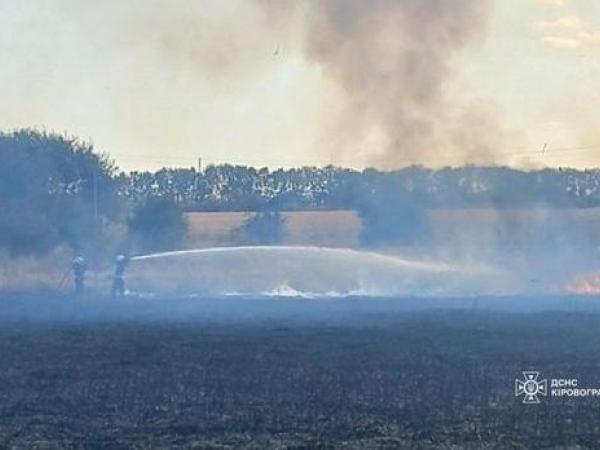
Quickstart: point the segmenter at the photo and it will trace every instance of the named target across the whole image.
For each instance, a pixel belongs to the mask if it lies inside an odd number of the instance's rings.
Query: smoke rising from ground
[[[245,82],[267,71],[273,58],[262,58],[263,47],[272,42],[274,58],[298,52],[312,65],[316,65],[333,87],[320,87],[316,93],[327,97],[329,117],[324,118],[316,145],[325,148],[334,163],[350,161],[387,168],[400,167],[415,163],[430,165],[497,162],[495,151],[501,146],[504,137],[494,110],[483,101],[470,96],[468,85],[461,81],[456,65],[460,52],[484,40],[493,0],[462,0],[450,2],[439,0],[377,0],[373,1],[351,0],[311,1],[300,3],[257,0],[258,11],[248,10],[244,19],[241,10],[225,23],[226,31],[205,21],[204,8],[188,6],[184,9],[167,8],[166,15],[155,0],[155,11],[161,11],[157,28],[162,34],[159,47],[163,48],[166,62],[180,68],[189,67],[203,72],[218,89],[226,88],[222,82]],[[253,26],[248,28],[248,16]]]
[[[0,36],[0,49],[10,52],[2,78],[6,108],[0,128],[43,126],[93,138],[98,148],[115,154],[119,163],[137,169],[150,166],[154,158],[181,158],[172,165],[192,163],[200,151],[248,164],[300,165],[333,163],[352,166],[375,165],[386,169],[417,163],[433,166],[498,162],[494,152],[506,138],[493,107],[470,93],[469,82],[461,77],[461,55],[485,39],[494,0],[402,0],[250,1],[130,0],[123,2],[82,3],[69,0],[52,0],[41,6],[26,3],[0,6],[0,17],[10,18]]]
[[[222,79],[242,75],[246,79],[256,76],[272,62],[256,53],[270,38],[274,44],[273,56],[277,57],[298,51],[311,65],[315,65],[334,86],[332,95],[323,88],[318,94],[327,96],[331,115],[324,120],[317,145],[322,146],[329,152],[332,162],[361,160],[364,164],[387,168],[400,167],[415,163],[430,165],[497,162],[495,151],[501,146],[504,136],[493,108],[469,94],[469,88],[457,71],[457,60],[460,53],[484,39],[493,4],[492,0],[462,0],[450,2],[439,0],[377,0],[368,2],[360,0],[312,0],[300,3],[256,0],[259,10],[252,13],[255,29],[240,28],[239,15],[232,19],[230,30],[224,36],[211,27],[198,27],[202,8],[187,8],[185,16],[176,10],[161,16],[166,61],[179,65],[195,61],[218,87]]]
[[[332,131],[331,137],[340,151],[356,151],[356,144],[372,147],[371,161],[381,167],[397,167],[412,163],[438,164],[452,162],[491,161],[501,138],[494,114],[470,96],[465,86],[460,86],[455,72],[455,60],[461,51],[484,38],[486,27],[492,8],[492,1],[462,0],[449,2],[438,0],[377,1],[367,2],[359,0],[311,1],[306,15],[307,25],[305,54],[331,76],[342,88],[346,96],[340,120]]]

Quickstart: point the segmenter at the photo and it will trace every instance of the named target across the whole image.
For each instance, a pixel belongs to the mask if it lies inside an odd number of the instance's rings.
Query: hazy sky
[[[523,167],[553,166],[600,167],[600,127],[595,122],[600,111],[600,0],[581,0],[289,0],[0,0],[0,130],[29,127],[66,132],[94,142],[96,149],[109,153],[124,170],[196,165],[197,156],[209,163],[228,162],[270,167],[336,164],[358,167],[369,165],[390,168],[416,163],[432,166],[469,163],[505,163]]]

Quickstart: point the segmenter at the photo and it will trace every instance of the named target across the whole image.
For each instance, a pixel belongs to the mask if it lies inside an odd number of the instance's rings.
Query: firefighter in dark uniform
[[[115,257],[115,270],[113,279],[112,292],[112,297],[123,296],[125,293],[125,289],[124,272],[128,262],[129,262],[129,258],[126,255],[120,254]]]
[[[82,256],[78,255],[73,259],[72,263],[73,277],[74,275],[75,294],[79,295],[83,294],[84,290],[85,278],[85,273],[87,269],[87,264],[85,260]]]

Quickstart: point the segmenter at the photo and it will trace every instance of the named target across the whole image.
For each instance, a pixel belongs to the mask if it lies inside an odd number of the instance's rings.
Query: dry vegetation
[[[578,209],[560,209],[524,208],[520,209],[464,208],[446,209],[429,209],[428,214],[431,224],[432,238],[434,242],[447,243],[461,236],[472,238],[476,236],[485,237],[491,241],[522,242],[528,240],[533,224],[554,224],[564,227],[566,232],[570,226],[579,227],[584,238],[600,246],[600,208]],[[358,247],[358,237],[361,227],[360,219],[354,210],[342,210],[340,211],[305,211],[284,213],[284,244],[295,245],[318,245],[334,247]],[[204,212],[186,213],[189,226],[188,247],[195,248],[245,244],[243,238],[237,233],[250,213],[236,212],[202,213]]]
[[[71,282],[70,275],[71,253],[66,247],[59,247],[52,252],[42,257],[25,256],[15,257],[9,255],[5,253],[0,254],[0,291],[25,292],[38,292],[59,290]]]
[[[600,208],[535,210],[527,209],[497,210],[489,208],[474,208],[470,209],[433,209],[428,212],[431,225],[430,247],[443,249],[452,243],[459,258],[462,248],[467,254],[471,248],[495,245],[516,249],[523,248],[536,233],[532,223],[552,224],[564,235],[573,234],[588,246],[600,246]],[[361,227],[360,220],[355,211],[344,210],[340,211],[304,211],[283,213],[284,220],[283,245],[310,245],[355,248],[359,246],[358,237]],[[62,247],[41,258],[23,256],[18,258],[0,255],[0,291],[52,291],[71,288],[70,269],[71,251]],[[202,248],[248,244],[240,230],[251,213],[237,212],[223,212],[205,213],[186,213],[188,225],[188,236],[184,246],[188,248]],[[100,260],[95,262],[91,257],[88,285],[105,293],[110,287],[112,270],[111,263],[113,252],[104,248]],[[123,230],[118,230],[113,240],[123,239]],[[403,253],[410,254],[411,248],[402,248]]]
[[[440,209],[429,210],[429,216],[432,223],[434,233],[441,242],[446,241],[460,235],[487,234],[492,239],[508,242],[517,242],[526,240],[530,235],[532,229],[535,224],[561,228],[565,233],[578,229],[581,233],[582,237],[600,246],[600,208],[576,209],[560,209],[538,208],[504,209],[480,208],[458,209]]]
[[[284,244],[293,245],[318,245],[336,247],[355,247],[358,243],[357,238],[360,227],[360,221],[355,212],[343,210],[344,211],[303,211],[281,213],[284,220]],[[196,248],[245,244],[244,238],[240,231],[245,221],[253,213],[235,212],[195,212],[186,214],[188,225],[188,232],[187,247]]]

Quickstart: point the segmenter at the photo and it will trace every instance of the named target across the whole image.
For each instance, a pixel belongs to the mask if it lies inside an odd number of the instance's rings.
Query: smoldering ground
[[[373,302],[364,303],[361,315],[346,302],[326,303],[272,302],[268,305],[213,302],[200,309],[197,303],[169,304],[168,299],[141,308],[139,302],[123,301],[110,308],[104,300],[92,306],[104,320],[58,324],[57,313],[71,307],[73,320],[92,304],[72,305],[59,298],[51,309],[48,300],[29,305],[37,318],[48,312],[47,320],[37,321],[9,310],[8,301],[23,308],[26,299],[0,299],[1,374],[0,439],[6,447],[199,447],[272,448],[297,447],[402,448],[597,447],[597,398],[542,398],[539,406],[524,405],[514,394],[514,382],[527,367],[542,371],[543,376],[577,377],[583,383],[594,383],[599,353],[598,314],[587,301],[586,310],[520,314],[492,312],[476,308],[450,310],[448,306],[430,311],[400,310],[400,302],[375,308]],[[146,321],[137,320],[153,309]]]

